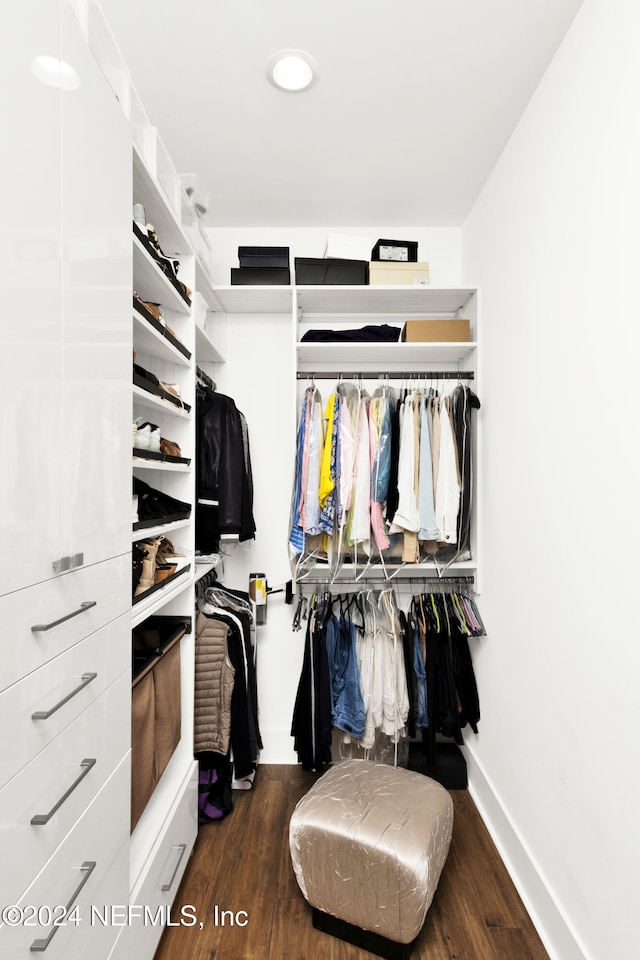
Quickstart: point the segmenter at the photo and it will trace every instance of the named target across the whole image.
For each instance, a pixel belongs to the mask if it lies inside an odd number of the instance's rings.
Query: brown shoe
[[[170,577],[177,571],[177,564],[168,564],[160,563],[156,565],[155,580],[155,584],[158,584],[164,581]]]

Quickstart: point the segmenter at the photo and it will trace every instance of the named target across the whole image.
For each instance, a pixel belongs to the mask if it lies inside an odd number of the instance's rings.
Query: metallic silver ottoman
[[[314,908],[314,926],[391,960],[408,957],[411,945],[422,928],[448,854],[453,829],[453,804],[449,793],[436,781],[405,769],[359,760],[346,760],[331,767],[299,802],[290,820],[289,839],[292,862],[298,884],[307,902]]]

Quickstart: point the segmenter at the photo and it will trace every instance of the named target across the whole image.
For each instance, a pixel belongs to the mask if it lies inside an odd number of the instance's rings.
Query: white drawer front
[[[130,676],[127,671],[91,706],[72,723],[33,760],[0,790],[0,822],[3,828],[3,860],[12,867],[0,872],[0,905],[13,904],[57,849],[64,838],[94,799],[129,749],[130,735]],[[107,832],[115,844],[121,831],[129,828],[129,780],[128,776],[125,788],[127,813],[124,822],[111,821],[111,813],[107,813],[107,821],[94,821],[97,833]]]
[[[198,776],[197,769],[160,833],[160,838],[150,865],[133,891],[131,897],[131,904],[148,906],[153,914],[158,913],[163,909],[165,917],[175,897],[197,836],[197,802]],[[135,957],[152,958],[163,931],[162,925],[144,924],[139,919],[134,921],[122,931],[111,960],[130,960]],[[180,921],[180,903],[171,914],[172,920]]]
[[[98,564],[78,569],[46,583],[36,585],[0,598],[0,623],[7,642],[3,643],[3,661],[0,676],[0,689],[4,689],[124,613],[130,608],[131,596],[130,558],[126,555]]]
[[[131,641],[130,614],[127,613],[105,626],[22,680],[0,693],[0,788],[63,730],[101,696],[104,691],[127,669],[131,661]]]
[[[127,902],[127,828],[129,812],[129,759],[128,755],[120,764],[103,789],[16,905],[23,911],[24,922],[16,926],[0,926],[0,956],[5,960],[33,960],[34,954],[31,948],[35,941],[47,939],[54,928],[50,924],[32,925],[26,921],[31,915],[31,907],[42,907],[41,920],[47,920],[46,909],[71,904],[77,907],[76,916],[81,920],[80,924],[57,925],[45,952],[46,960],[65,960],[107,956],[113,941],[118,932],[91,924],[91,906],[101,905],[102,901],[119,904]],[[104,950],[97,948],[104,938]]]

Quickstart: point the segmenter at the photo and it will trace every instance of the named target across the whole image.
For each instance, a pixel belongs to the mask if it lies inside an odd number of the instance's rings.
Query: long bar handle
[[[80,608],[68,614],[63,617],[48,624],[38,624],[31,627],[31,632],[45,632],[65,622],[97,605],[97,601],[87,601],[81,603]]]
[[[65,907],[65,915],[69,913],[74,903],[96,866],[96,861],[84,861],[81,866],[80,869],[85,875]],[[53,937],[60,927],[54,925],[47,938],[34,940],[30,947],[30,952],[44,952],[49,945]]]
[[[186,851],[187,845],[185,844],[179,844],[173,848],[181,851],[177,861],[174,871],[168,883],[163,884],[161,888],[162,892],[166,892],[170,890],[173,884],[179,869],[181,862]]]
[[[67,790],[64,794],[55,804],[47,814],[42,814],[33,816],[30,821],[31,825],[46,825],[52,817],[87,775],[96,762],[96,758],[88,758],[82,760],[80,765],[83,769],[80,775]]]
[[[31,719],[36,720],[43,720],[48,718],[83,689],[99,675],[95,672],[88,672],[81,675],[82,683],[75,688],[54,706],[48,710],[44,711],[36,711],[31,715]]]

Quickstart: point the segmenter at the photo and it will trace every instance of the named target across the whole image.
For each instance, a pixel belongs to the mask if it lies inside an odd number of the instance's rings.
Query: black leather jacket
[[[243,417],[232,398],[206,389],[197,393],[197,463],[196,490],[197,502],[209,501],[217,504],[217,524],[220,535],[245,540],[253,538],[255,531],[252,505],[253,492],[248,442],[248,436],[243,429]]]

